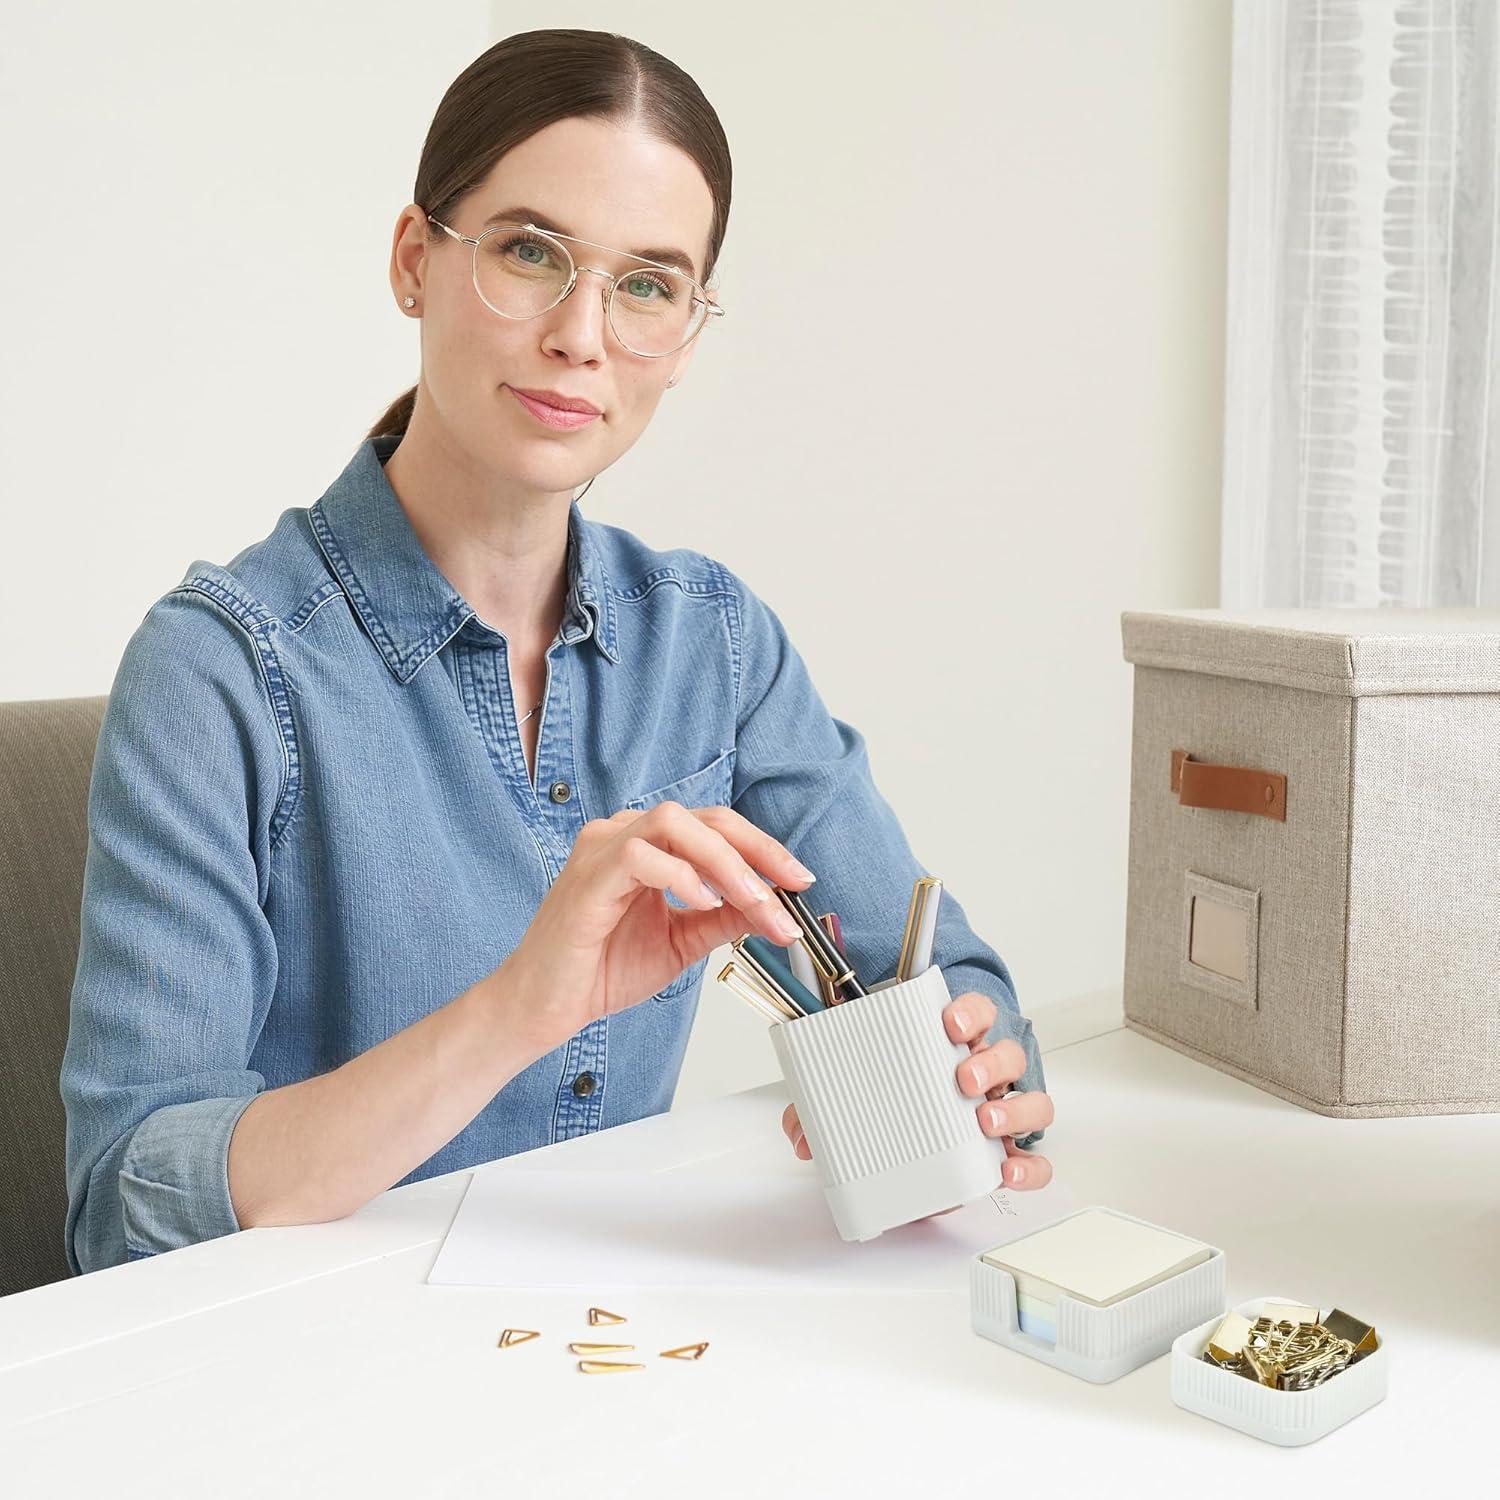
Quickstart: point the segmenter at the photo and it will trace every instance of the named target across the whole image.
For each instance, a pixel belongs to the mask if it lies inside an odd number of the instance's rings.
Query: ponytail
[[[414,386],[390,404],[390,405],[366,435],[366,439],[387,435],[405,436],[415,405],[418,388]]]

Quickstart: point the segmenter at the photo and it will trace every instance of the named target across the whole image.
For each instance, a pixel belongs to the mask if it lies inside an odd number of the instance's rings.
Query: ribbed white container
[[[1060,1294],[1057,1300],[1057,1338],[1054,1344],[1019,1328],[1015,1282],[1010,1272],[989,1264],[976,1254],[970,1264],[971,1325],[976,1333],[1092,1382],[1109,1382],[1168,1351],[1177,1336],[1210,1314],[1223,1315],[1226,1259],[1223,1251],[1217,1248],[1208,1259],[1171,1278],[1102,1308]],[[1149,1222],[1122,1213],[1122,1217],[1144,1225]]]
[[[971,1049],[949,1040],[940,1014],[951,998],[941,968],[934,965],[908,981],[874,989],[871,994],[771,1027],[771,1038],[840,1236],[846,1240],[869,1240],[888,1229],[973,1200],[1001,1187],[1004,1140],[984,1136],[977,1119],[978,1098],[962,1094],[954,1072]]]
[[[1222,1314],[1182,1334],[1173,1344],[1171,1354],[1171,1394],[1177,1405],[1263,1440],[1288,1447],[1313,1442],[1383,1399],[1387,1393],[1388,1358],[1383,1337],[1375,1351],[1318,1386],[1306,1391],[1286,1391],[1266,1387],[1201,1359],[1209,1338]],[[1269,1302],[1299,1302],[1301,1298],[1261,1297],[1238,1304],[1235,1310],[1254,1321]]]

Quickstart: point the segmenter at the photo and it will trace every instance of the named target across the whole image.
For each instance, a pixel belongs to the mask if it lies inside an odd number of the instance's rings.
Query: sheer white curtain
[[[1234,0],[1222,606],[1500,605],[1500,320],[1497,172],[1497,5],[1487,0]]]

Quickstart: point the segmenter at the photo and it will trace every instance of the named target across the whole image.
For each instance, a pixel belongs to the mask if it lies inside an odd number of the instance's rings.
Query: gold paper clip
[[[618,1324],[627,1321],[625,1317],[597,1307],[591,1307],[588,1311],[588,1323],[592,1326],[597,1326],[603,1324]]]
[[[499,1337],[497,1347],[506,1348],[539,1337],[539,1332],[530,1330],[506,1328]]]
[[[644,1364],[583,1359],[578,1362],[578,1367],[581,1372],[589,1374],[610,1373],[641,1370],[645,1368]]]
[[[709,1345],[706,1341],[697,1344],[661,1351],[661,1357],[689,1360],[696,1360],[700,1358]]]
[[[633,1350],[635,1346],[630,1344],[592,1343],[584,1342],[570,1342],[569,1347],[570,1352],[581,1355],[592,1355],[621,1352]]]

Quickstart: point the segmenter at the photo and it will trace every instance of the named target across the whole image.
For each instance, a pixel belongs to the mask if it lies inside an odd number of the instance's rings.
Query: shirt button
[[[596,1080],[590,1072],[583,1072],[573,1080],[571,1087],[575,1096],[584,1097],[591,1094],[595,1090]]]
[[[549,793],[551,800],[556,803],[566,803],[572,795],[570,785],[564,781],[558,780],[551,785]]]

